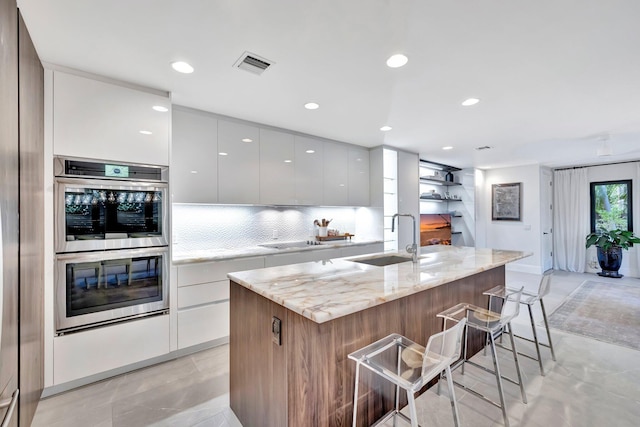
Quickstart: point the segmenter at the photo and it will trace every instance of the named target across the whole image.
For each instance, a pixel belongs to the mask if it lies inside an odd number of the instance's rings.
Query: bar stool
[[[532,340],[528,338],[513,334],[518,338],[535,343],[537,355],[537,358],[524,353],[517,353],[530,359],[538,361],[541,374],[543,376],[545,375],[541,356],[540,346],[546,347],[550,349],[552,360],[556,361],[555,353],[553,348],[543,297],[547,295],[550,291],[550,284],[551,274],[547,273],[541,279],[537,293],[523,291],[523,297],[519,303],[527,305],[534,339]],[[540,343],[538,337],[532,310],[532,306],[538,301],[540,302],[544,323],[549,344]],[[513,292],[514,288],[508,287],[497,286],[483,293],[490,297],[490,308],[491,306],[491,298],[496,297],[503,299],[506,293]]]
[[[382,423],[391,418],[397,415],[411,423],[411,427],[418,427],[417,414],[414,394],[430,381],[445,372],[448,385],[455,426],[459,426],[459,418],[452,380],[450,365],[460,358],[462,343],[462,334],[465,323],[465,319],[449,329],[433,335],[429,338],[426,348],[398,334],[392,334],[348,355],[357,364],[356,369],[353,410],[353,426],[355,427],[357,419],[358,386],[360,367],[364,366],[374,373],[396,385],[395,394],[395,408],[387,413],[376,424]],[[399,408],[400,388],[406,391],[409,406],[410,418],[401,413]]]
[[[510,325],[511,320],[518,315],[523,288],[516,291],[505,293],[504,303],[501,312],[497,313],[468,303],[460,303],[436,315],[443,318],[445,327],[448,320],[459,322],[466,320],[466,331],[471,328],[487,333],[489,344],[491,348],[494,370],[485,367],[467,359],[467,333],[465,333],[465,346],[463,359],[453,365],[453,369],[462,366],[462,371],[464,375],[464,367],[467,363],[495,375],[500,400],[499,404],[470,388],[455,381],[454,384],[492,404],[502,410],[505,426],[509,427],[509,422],[506,410],[502,378],[514,384],[519,385],[523,403],[527,403],[526,395],[514,340]],[[518,378],[517,381],[501,375],[496,350],[495,338],[505,330],[506,325],[509,334]]]

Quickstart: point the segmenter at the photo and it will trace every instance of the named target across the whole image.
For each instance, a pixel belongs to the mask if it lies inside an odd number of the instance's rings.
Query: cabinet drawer
[[[255,257],[253,258],[245,258],[233,260],[204,263],[198,263],[178,266],[178,287],[200,284],[223,280],[227,280],[227,273],[235,271],[239,271],[264,268],[264,257]]]
[[[220,338],[225,337],[229,335],[229,302],[223,302],[185,310],[178,311],[178,348],[180,349],[203,343]]]
[[[229,300],[229,281],[227,280],[226,280],[181,287],[178,290],[178,308],[180,309],[192,306],[206,304],[222,300]]]

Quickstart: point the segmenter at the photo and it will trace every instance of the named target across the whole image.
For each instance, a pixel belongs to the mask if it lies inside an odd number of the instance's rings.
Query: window
[[[603,229],[608,230],[619,229],[632,231],[632,180],[622,180],[618,181],[591,182],[591,232]]]

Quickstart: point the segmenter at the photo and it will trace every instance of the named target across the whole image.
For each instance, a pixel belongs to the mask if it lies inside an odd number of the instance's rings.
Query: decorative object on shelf
[[[624,276],[618,273],[622,260],[622,249],[626,250],[635,243],[640,243],[640,238],[634,235],[632,231],[618,229],[612,230],[602,230],[591,233],[586,236],[586,249],[595,244],[597,251],[598,261],[602,271],[596,274],[605,277],[620,278]]]
[[[323,236],[318,236],[315,238],[319,241],[326,241],[345,240],[351,240],[351,238],[355,236],[354,234],[346,233],[342,234]]]
[[[492,184],[492,220],[521,221],[521,193],[522,183],[507,183],[503,184]]]
[[[453,182],[454,180],[454,176],[449,170],[445,176],[445,181],[449,182]]]

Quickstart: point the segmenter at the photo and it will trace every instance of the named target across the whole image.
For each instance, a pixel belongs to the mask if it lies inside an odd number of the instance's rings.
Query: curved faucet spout
[[[412,255],[412,261],[417,264],[417,254],[416,231],[416,220],[413,214],[405,214],[395,213],[392,218],[392,224],[391,231],[394,232],[395,230],[395,221],[396,217],[400,217],[402,216],[411,218],[413,223],[413,235],[412,233],[413,243],[406,247],[406,251]]]

